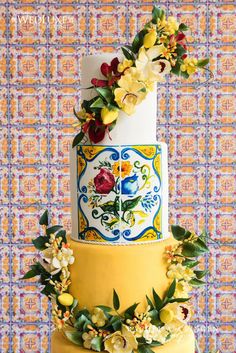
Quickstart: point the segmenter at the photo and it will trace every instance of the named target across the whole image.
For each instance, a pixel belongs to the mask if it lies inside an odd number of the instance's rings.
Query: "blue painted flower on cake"
[[[136,194],[139,188],[138,179],[138,178],[137,174],[132,175],[134,176],[127,177],[123,180],[121,182],[121,193],[127,195],[132,195]]]
[[[147,192],[145,196],[142,198],[141,203],[143,207],[146,212],[150,212],[152,209],[152,208],[156,206],[157,202],[157,196],[155,195],[150,191],[148,192]]]

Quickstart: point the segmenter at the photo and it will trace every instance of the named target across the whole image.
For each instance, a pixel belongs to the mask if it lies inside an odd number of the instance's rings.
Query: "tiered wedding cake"
[[[165,143],[156,141],[156,118],[157,114],[156,91],[152,91],[141,104],[137,106],[135,114],[129,117],[121,112],[119,119],[119,128],[115,129],[99,144],[82,144],[72,149],[71,160],[72,238],[70,242],[75,258],[75,263],[70,267],[71,279],[70,293],[79,300],[80,308],[86,308],[90,310],[101,303],[106,306],[110,306],[112,301],[113,288],[119,293],[121,305],[121,311],[140,301],[139,310],[146,310],[146,295],[151,296],[153,287],[161,298],[172,281],[166,276],[168,263],[164,256],[165,248],[177,242],[168,234],[168,192],[167,147]],[[179,337],[162,347],[152,348],[153,352],[180,353],[194,353],[194,334],[191,329],[186,327]],[[104,54],[96,56],[83,57],[81,70],[82,78],[82,87],[90,87],[91,78],[100,76],[99,69],[102,63],[110,61],[115,55]],[[76,347],[57,332],[52,337],[52,353],[72,353],[87,352],[82,348]],[[81,90],[82,99],[92,99],[94,90]]]

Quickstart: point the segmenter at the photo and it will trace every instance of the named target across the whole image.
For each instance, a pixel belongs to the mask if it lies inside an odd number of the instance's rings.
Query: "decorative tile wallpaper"
[[[31,353],[50,353],[50,310],[46,299],[40,295],[35,282],[23,282],[19,280],[36,255],[30,239],[39,234],[38,217],[41,209],[49,208],[53,222],[60,222],[69,230],[71,226],[70,215],[69,175],[68,163],[69,145],[74,132],[70,124],[74,121],[72,108],[80,97],[80,60],[83,55],[116,50],[119,46],[128,42],[147,19],[154,1],[120,0],[81,1],[63,0],[52,2],[45,0],[0,0],[0,229],[0,352]],[[157,135],[158,139],[169,143],[170,223],[178,223],[197,231],[206,227],[217,242],[211,246],[211,256],[206,257],[205,264],[210,270],[206,286],[194,298],[195,314],[194,327],[204,353],[217,347],[221,353],[233,353],[235,348],[233,314],[235,306],[233,289],[234,271],[234,246],[235,218],[233,205],[236,188],[235,170],[233,166],[236,146],[235,127],[236,100],[235,95],[235,51],[236,13],[233,1],[200,0],[168,1],[160,0],[161,6],[170,14],[176,15],[190,27],[189,42],[199,55],[211,55],[210,67],[215,77],[205,85],[198,85],[210,75],[205,72],[205,79],[197,76],[186,82],[173,78],[160,86],[158,92]]]

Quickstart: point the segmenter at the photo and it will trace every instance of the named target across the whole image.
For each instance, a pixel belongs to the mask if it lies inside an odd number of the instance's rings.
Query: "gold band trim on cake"
[[[73,241],[84,244],[100,245],[107,246],[131,246],[146,245],[158,243],[163,242],[171,237],[170,236],[170,235],[169,232],[167,236],[160,239],[153,240],[142,242],[144,241],[137,242],[133,242],[127,243],[129,242],[124,243],[120,242],[120,243],[109,242],[103,241],[96,241],[90,240],[92,241],[87,240],[75,239],[73,237]]]

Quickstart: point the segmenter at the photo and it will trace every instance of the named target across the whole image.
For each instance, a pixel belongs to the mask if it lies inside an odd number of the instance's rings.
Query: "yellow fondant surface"
[[[193,332],[190,327],[186,327],[185,332],[181,336],[162,346],[154,348],[151,348],[154,352],[159,353],[195,353],[195,340]],[[67,340],[60,332],[56,331],[52,334],[51,344],[52,346],[51,353],[84,353],[93,352],[90,350],[88,350],[75,345]]]
[[[152,288],[154,288],[161,297],[168,288],[170,281],[166,276],[167,266],[167,262],[164,256],[165,247],[177,242],[171,237],[159,242],[146,244],[118,246],[110,245],[102,245],[82,243],[70,240],[71,247],[74,252],[75,260],[74,264],[70,267],[72,283],[70,287],[70,292],[74,297],[78,299],[80,308],[86,307],[90,310],[97,305],[103,305],[112,306],[113,287],[120,297],[121,311],[126,309],[131,305],[135,303],[140,303],[139,309],[142,310],[146,307],[146,302],[145,298],[146,294],[152,297]]]

